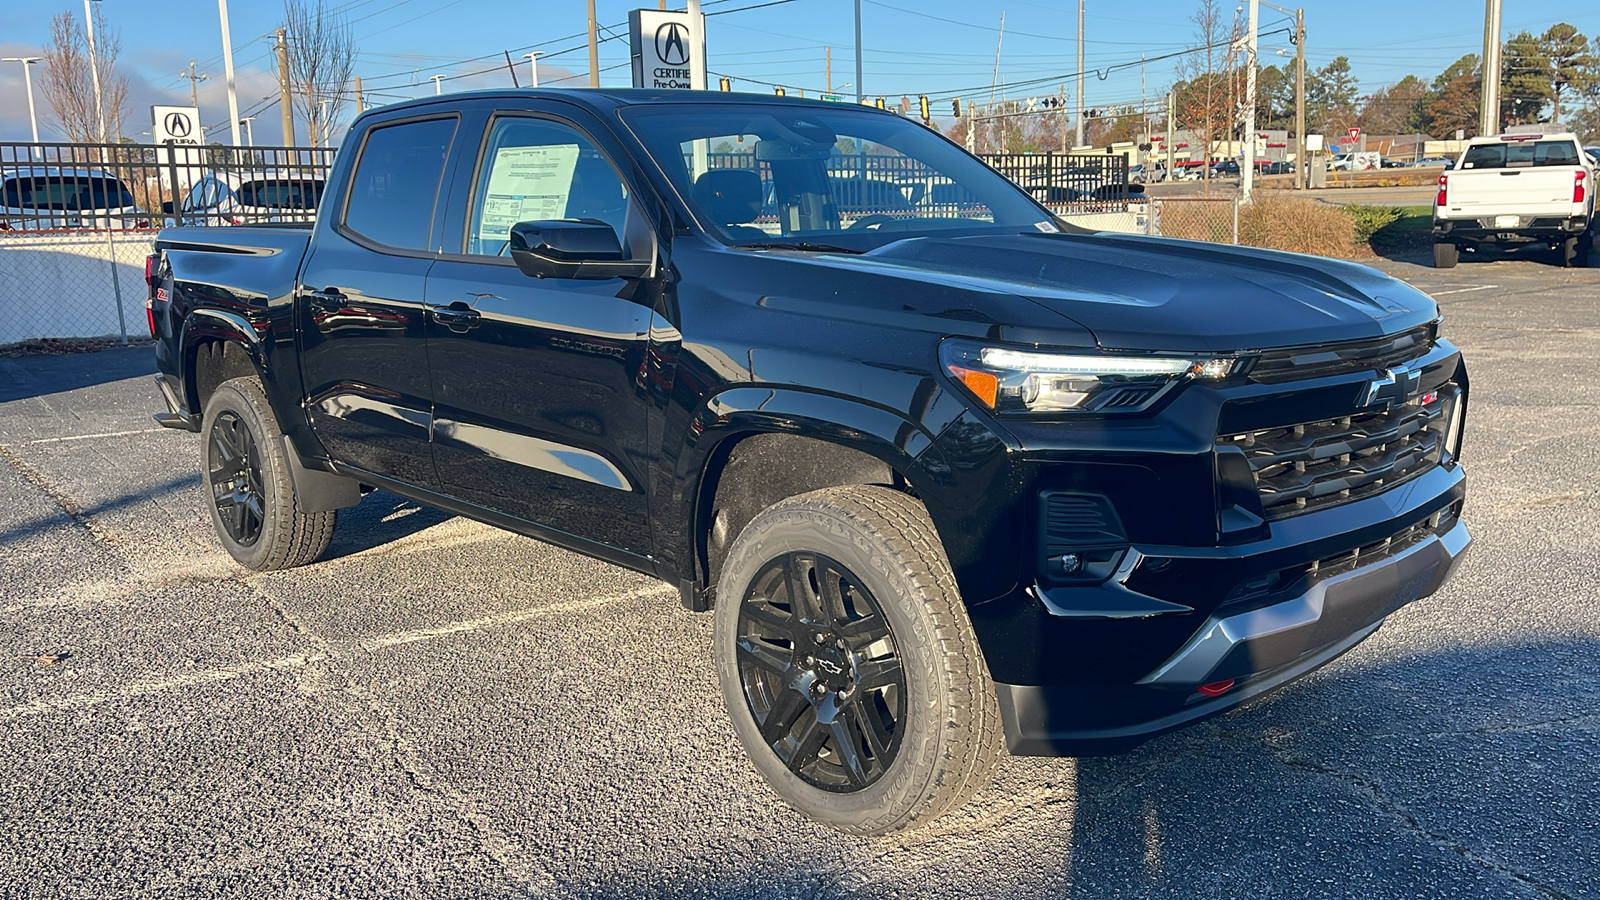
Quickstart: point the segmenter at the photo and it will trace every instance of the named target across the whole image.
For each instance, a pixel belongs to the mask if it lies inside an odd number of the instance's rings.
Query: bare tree
[[[41,88],[51,112],[50,119],[69,141],[77,143],[108,143],[121,133],[122,120],[126,111],[129,86],[126,76],[117,72],[116,63],[120,48],[120,34],[108,25],[100,8],[93,12],[96,38],[95,57],[101,84],[101,107],[96,107],[95,90],[85,32],[71,11],[61,12],[52,18],[50,43],[44,49]]]
[[[1179,123],[1202,137],[1204,144],[1202,173],[1208,180],[1212,148],[1222,137],[1231,135],[1236,110],[1230,95],[1231,73],[1228,66],[1229,44],[1238,38],[1237,30],[1224,25],[1217,0],[1202,0],[1200,7],[1190,19],[1194,27],[1194,36],[1200,47],[1183,57],[1178,67],[1179,82],[1175,87]]]
[[[323,0],[285,0],[285,28],[287,32],[289,80],[296,109],[308,125],[312,147],[331,141],[335,128],[344,119],[343,99],[352,74],[355,56],[354,39],[350,28],[344,17],[325,9]]]

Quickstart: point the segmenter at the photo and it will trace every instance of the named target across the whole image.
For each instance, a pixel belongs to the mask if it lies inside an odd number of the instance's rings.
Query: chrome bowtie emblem
[[[1360,407],[1380,406],[1385,410],[1390,409],[1396,404],[1405,402],[1415,391],[1420,379],[1420,372],[1402,366],[1388,369],[1383,376],[1374,379],[1367,384]]]

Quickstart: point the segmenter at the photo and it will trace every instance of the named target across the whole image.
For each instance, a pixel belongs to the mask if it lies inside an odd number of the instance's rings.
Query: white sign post
[[[161,181],[169,187],[176,187],[169,184],[174,167],[192,168],[203,165],[204,131],[200,124],[199,110],[195,107],[165,106],[152,106],[152,142],[162,147],[157,153]],[[191,175],[188,180],[192,183],[195,177]]]
[[[634,87],[656,89],[705,89],[707,77],[705,51],[704,16],[681,12],[635,9],[628,14]]]

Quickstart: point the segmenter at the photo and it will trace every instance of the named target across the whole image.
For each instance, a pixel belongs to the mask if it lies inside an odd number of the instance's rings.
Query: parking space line
[[[1430,292],[1431,296],[1439,296],[1492,289],[1499,287],[1498,285],[1485,285]]]
[[[111,432],[36,439],[20,442],[23,445],[35,445],[106,438],[165,432],[174,430],[161,427]]]
[[[120,688],[34,701],[0,710],[0,722],[61,711],[82,709],[159,692],[224,682],[264,672],[294,670],[341,655],[330,649],[326,652],[292,654],[288,656],[193,672],[173,677],[137,679]],[[676,590],[663,584],[615,595],[531,608],[462,620],[432,627],[401,631],[354,643],[351,647],[365,652],[517,623],[552,615],[588,611],[632,600],[673,594]]]

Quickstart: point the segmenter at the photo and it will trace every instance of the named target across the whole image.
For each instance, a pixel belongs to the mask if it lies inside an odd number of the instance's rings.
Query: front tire
[[[1433,263],[1435,268],[1452,268],[1456,266],[1459,260],[1459,248],[1456,244],[1449,242],[1436,242],[1433,246]]]
[[[716,666],[732,724],[756,769],[784,799],[809,818],[850,834],[882,834],[929,821],[958,806],[987,783],[1003,744],[995,695],[964,605],[926,509],[909,495],[884,487],[847,485],[785,499],[762,512],[744,529],[730,550],[719,581],[714,624]]]
[[[293,479],[280,431],[259,381],[245,376],[219,384],[206,405],[202,430],[201,473],[208,489],[211,518],[221,544],[238,563],[254,570],[290,569],[313,561],[328,548],[334,528],[337,511],[306,513],[299,510]]]

